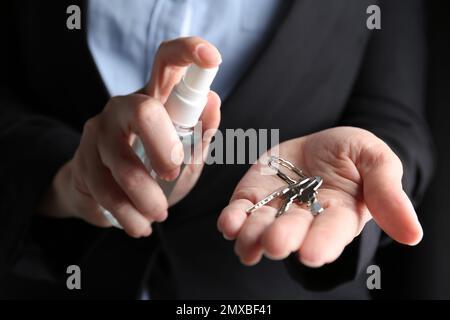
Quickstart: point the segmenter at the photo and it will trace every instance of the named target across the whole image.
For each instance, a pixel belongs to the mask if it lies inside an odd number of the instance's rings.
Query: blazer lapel
[[[327,90],[338,92],[337,103],[344,103],[344,97],[339,96],[339,91],[349,93],[352,86],[353,74],[358,70],[359,58],[357,53],[364,50],[368,33],[366,27],[366,10],[368,1],[352,0],[335,1],[331,0],[316,1],[312,0],[294,0],[289,12],[262,54],[236,88],[235,92],[226,102],[223,109],[222,127],[231,128],[235,127],[248,128],[283,128],[285,137],[299,135],[307,126],[307,118],[314,116],[317,100]],[[350,52],[356,68],[347,70],[349,82],[339,68],[339,64],[347,61]],[[296,130],[289,130],[285,125],[294,120],[297,122]],[[337,85],[334,80],[342,83]]]

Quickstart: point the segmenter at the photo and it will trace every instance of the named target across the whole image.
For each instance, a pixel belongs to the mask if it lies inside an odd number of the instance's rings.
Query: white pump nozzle
[[[210,90],[210,87],[218,71],[218,67],[212,68],[201,68],[194,64],[191,64],[182,79],[173,89],[165,105],[167,111],[173,122],[184,127],[192,127],[196,125],[207,102],[207,96]]]
[[[192,89],[203,92],[209,92],[212,83],[218,71],[218,67],[214,68],[204,69],[206,68],[201,68],[194,64],[192,64],[187,70],[184,79],[185,84]]]

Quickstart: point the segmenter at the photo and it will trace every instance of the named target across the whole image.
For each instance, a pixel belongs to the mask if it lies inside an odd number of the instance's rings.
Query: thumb
[[[412,203],[406,194],[403,190],[401,181],[403,173],[402,165],[400,160],[395,154],[386,144],[383,143],[378,146],[364,149],[360,156],[359,170],[363,179],[364,199],[367,206],[376,223],[393,239],[401,243],[411,245],[415,245],[419,243],[423,236],[423,232]]]

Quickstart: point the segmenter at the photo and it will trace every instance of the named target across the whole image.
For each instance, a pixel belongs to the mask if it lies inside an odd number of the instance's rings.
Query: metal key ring
[[[303,171],[295,166],[290,162],[286,160],[279,157],[273,156],[269,159],[268,166],[271,168],[275,169],[277,171],[276,175],[287,183],[291,185],[296,183],[298,181],[297,180],[290,177],[281,171],[279,167],[277,167],[274,163],[287,169],[294,173],[302,180],[306,179],[307,178],[303,173]]]
[[[299,202],[303,204],[307,204],[313,216],[314,216],[324,211],[320,203],[317,199],[318,190],[323,182],[322,178],[318,176],[307,177],[302,170],[293,165],[291,162],[279,157],[273,156],[269,158],[268,164],[269,168],[275,169],[277,176],[285,182],[286,182],[287,186],[283,186],[277,189],[250,207],[246,211],[247,215],[249,215],[258,209],[266,205],[272,201],[281,198],[283,202],[275,217],[281,216],[283,214],[288,211],[292,203]],[[294,173],[299,178],[297,179],[293,178],[281,171],[281,167],[283,167]]]

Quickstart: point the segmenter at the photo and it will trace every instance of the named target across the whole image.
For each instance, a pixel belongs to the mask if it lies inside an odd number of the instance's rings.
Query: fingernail
[[[423,229],[416,211],[413,204],[412,203],[409,199],[406,193],[404,192],[405,197],[407,197],[409,201],[408,202],[409,209],[412,214],[414,215],[415,221],[415,228],[416,229],[411,232],[413,234],[411,238],[414,238],[414,240],[407,244],[411,245],[409,246],[414,246],[420,243],[423,237]]]
[[[207,46],[206,44],[202,43],[196,46],[195,52],[196,56],[202,61],[208,64],[214,65],[218,65],[223,61],[219,52],[215,47],[211,46]]]
[[[143,236],[143,237],[147,237],[151,235],[152,233],[152,229],[150,225],[147,231]]]
[[[170,182],[176,179],[178,176],[180,172],[180,168],[177,168],[169,172],[165,173],[160,176],[161,179],[166,181],[169,182]]]
[[[232,238],[227,236],[224,232],[223,235],[224,239],[229,240],[229,241],[234,240]]]
[[[263,250],[263,255],[267,258],[273,260],[279,260],[274,256],[273,256],[265,250]]]
[[[250,267],[255,265],[261,260],[257,260],[248,262],[241,259],[240,260],[241,264],[243,264],[245,266]]]
[[[173,147],[171,153],[171,160],[173,164],[178,166],[182,164],[184,160],[184,152],[182,143],[180,142],[181,143],[176,143]]]
[[[156,215],[155,216],[155,221],[160,222],[161,222],[165,221],[168,217],[168,213],[169,212],[165,211],[160,213]]]
[[[417,229],[417,233],[414,235],[415,239],[410,243],[408,244],[411,246],[415,246],[419,244],[422,241],[423,237],[423,229],[420,223],[418,221]]]
[[[317,262],[309,261],[301,257],[300,258],[300,262],[304,265],[310,268],[318,268],[323,266],[324,264],[325,263],[319,262]]]

